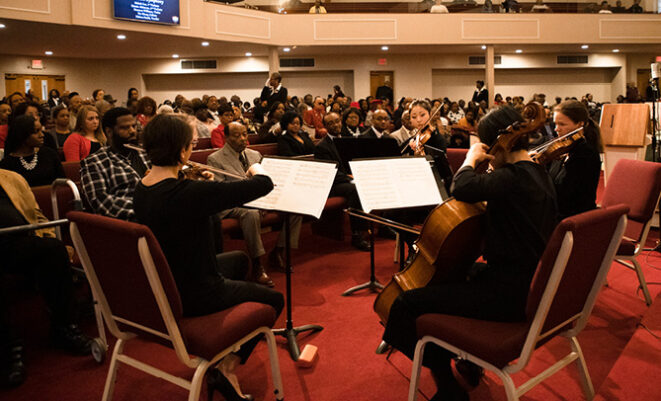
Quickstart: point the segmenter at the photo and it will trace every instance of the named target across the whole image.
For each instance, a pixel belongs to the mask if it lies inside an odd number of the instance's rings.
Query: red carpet
[[[279,338],[279,353],[286,400],[291,401],[374,401],[406,400],[411,366],[410,361],[397,352],[389,360],[373,352],[380,341],[382,329],[372,308],[375,294],[364,291],[349,297],[339,296],[345,289],[369,280],[369,254],[353,250],[348,244],[324,239],[311,234],[309,225],[305,225],[302,234],[301,251],[294,251],[293,297],[294,301],[293,320],[295,326],[311,323],[321,324],[325,329],[318,333],[298,336],[301,347],[308,343],[319,346],[319,361],[312,369],[298,368],[290,359],[283,339]],[[636,290],[637,282],[634,273],[615,264],[609,275],[609,285],[601,293],[588,326],[579,337],[596,391],[608,388],[600,394],[601,400],[661,400],[661,388],[650,384],[640,393],[636,383],[657,383],[661,380],[659,358],[661,346],[658,340],[637,331],[631,346],[633,352],[623,354],[643,315],[649,310]],[[28,350],[28,380],[18,389],[0,391],[0,400],[100,400],[109,363],[98,365],[89,357],[72,357],[31,341]],[[187,392],[179,387],[146,375],[129,367],[120,366],[114,400],[185,400]],[[260,344],[247,364],[238,371],[244,391],[255,395],[257,400],[273,400],[270,372],[265,344]],[[570,366],[524,396],[522,400],[583,400],[574,366]],[[176,371],[183,371],[172,353],[153,345],[137,344],[129,348],[129,353],[155,361]],[[397,269],[392,260],[394,241],[377,240],[377,277],[384,285]],[[471,395],[471,400],[506,400],[501,383],[494,375],[488,374],[481,384]],[[553,356],[567,345],[555,339],[537,353],[527,371],[535,373],[544,369]],[[661,254],[653,253],[648,257],[645,253],[641,259],[648,282],[661,282]],[[422,401],[431,396],[436,389],[425,371],[421,383]],[[277,288],[284,292],[284,274],[272,273]],[[268,250],[275,240],[275,233],[269,233],[265,245]],[[242,242],[229,240],[228,248],[241,248]],[[659,285],[649,285],[654,298],[659,292]],[[94,334],[95,328],[91,320],[87,323],[88,333]],[[524,382],[526,374],[520,374],[514,378],[516,383]],[[284,311],[276,327],[284,327]],[[651,325],[659,333],[658,317]],[[614,375],[605,380],[612,370]]]

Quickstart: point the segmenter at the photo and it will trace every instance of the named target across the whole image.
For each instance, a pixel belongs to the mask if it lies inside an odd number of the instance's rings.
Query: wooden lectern
[[[604,159],[605,181],[606,183],[611,171],[619,159],[627,159],[644,160],[645,154],[645,147],[649,142],[647,136],[650,119],[650,110],[647,104],[642,103],[638,104],[603,104],[600,122],[601,133],[604,146]]]

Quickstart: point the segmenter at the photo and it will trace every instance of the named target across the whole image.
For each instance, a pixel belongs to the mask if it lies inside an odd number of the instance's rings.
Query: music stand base
[[[308,331],[312,331],[314,332],[323,330],[323,327],[318,325],[312,324],[308,324],[302,326],[290,328],[276,329],[272,330],[273,334],[275,335],[284,337],[287,340],[290,356],[295,363],[299,359],[300,355],[300,349],[298,345],[296,336],[300,333]]]
[[[353,287],[349,289],[348,289],[341,294],[343,296],[347,296],[351,295],[355,292],[365,289],[368,289],[373,292],[378,292],[378,290],[380,290],[384,288],[382,284],[375,280],[373,280]]]

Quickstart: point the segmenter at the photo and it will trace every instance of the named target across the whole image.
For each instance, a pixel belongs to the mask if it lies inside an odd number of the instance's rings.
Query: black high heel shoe
[[[226,401],[253,401],[253,396],[246,394],[242,397],[239,395],[226,376],[224,376],[220,370],[214,368],[209,370],[207,373],[207,379],[208,401],[213,401],[214,392],[217,391],[223,396]]]

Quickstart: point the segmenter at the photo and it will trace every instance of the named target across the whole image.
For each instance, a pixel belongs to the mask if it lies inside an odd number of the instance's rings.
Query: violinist
[[[423,147],[425,144],[445,151],[447,147],[447,142],[444,136],[440,133],[435,124],[428,124],[432,111],[430,103],[425,100],[414,100],[409,109],[411,125],[419,134],[412,136],[408,144],[415,154],[424,154]]]
[[[506,106],[491,111],[479,122],[478,133],[481,142],[471,147],[462,166],[455,175],[453,181],[453,195],[457,200],[467,202],[486,202],[485,248],[483,256],[487,263],[463,267],[458,274],[442,282],[432,282],[428,286],[404,292],[392,303],[383,340],[412,359],[417,339],[415,318],[427,313],[439,313],[494,321],[523,322],[525,318],[525,307],[529,287],[537,265],[556,222],[555,192],[552,181],[544,167],[533,162],[528,153],[528,137],[526,132],[515,138],[510,147],[501,146],[498,137],[501,131],[523,118],[513,108]],[[424,365],[430,369],[439,391],[430,400],[469,400],[467,392],[454,377],[450,362],[455,355],[439,347],[430,345],[425,350]],[[468,382],[476,386],[482,373],[475,365],[462,361],[456,364],[458,371]],[[475,170],[478,165],[488,160],[494,171],[489,174],[478,174]],[[472,247],[478,244],[465,244]]]
[[[587,108],[581,102],[574,100],[568,100],[561,103],[555,108],[554,119],[557,135],[561,136],[582,127],[582,134],[584,138],[570,143],[567,148],[567,153],[558,160],[551,162],[549,172],[553,179],[558,197],[558,207],[561,219],[596,208],[596,193],[601,171],[601,163],[600,154],[603,150],[600,132],[597,123],[590,118]]]
[[[145,149],[153,165],[151,171],[136,186],[134,197],[134,208],[137,221],[148,226],[156,237],[170,266],[175,283],[181,296],[184,317],[199,316],[221,311],[244,302],[256,302],[272,306],[277,316],[282,310],[284,303],[282,294],[256,283],[243,281],[249,266],[248,257],[242,252],[230,252],[217,255],[213,246],[212,229],[212,216],[224,210],[233,208],[267,194],[273,189],[273,183],[259,164],[252,165],[246,173],[248,179],[236,182],[199,181],[179,178],[179,172],[190,156],[193,146],[193,129],[181,118],[174,115],[157,115],[145,128],[143,141]],[[225,400],[237,400],[250,399],[242,394],[234,371],[239,363],[244,363],[260,339],[256,338],[241,346],[239,350],[226,356],[211,374]]]

